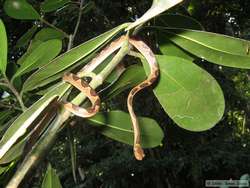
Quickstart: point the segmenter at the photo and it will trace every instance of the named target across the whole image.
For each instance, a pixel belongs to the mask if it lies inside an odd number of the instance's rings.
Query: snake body
[[[99,111],[100,107],[100,99],[95,90],[90,87],[84,80],[71,73],[68,73],[64,75],[63,78],[64,81],[69,83],[85,94],[89,99],[91,101],[92,105],[91,107],[86,109],[84,108],[82,108],[74,104],[69,102],[65,102],[64,104],[64,108],[74,114],[81,117],[91,117],[93,116]]]
[[[130,38],[132,39],[129,39],[129,43],[131,44],[145,57],[147,61],[150,66],[150,73],[146,80],[142,82],[138,85],[133,88],[130,92],[127,99],[127,107],[132,121],[134,132],[134,153],[135,157],[138,161],[143,159],[145,155],[141,146],[140,141],[140,135],[138,119],[137,119],[133,109],[133,99],[136,93],[137,93],[141,90],[151,85],[157,80],[159,73],[159,69],[155,56],[151,50],[142,40],[134,39]]]
[[[141,90],[153,84],[157,79],[159,75],[159,68],[154,54],[151,50],[142,40],[134,38],[129,38],[129,43],[133,46],[144,56],[148,63],[150,67],[150,73],[146,80],[142,82],[133,88],[130,92],[127,99],[127,105],[128,109],[132,122],[134,133],[134,155],[137,160],[142,160],[145,155],[140,143],[141,143],[140,138],[140,133],[139,124],[136,116],[133,109],[133,99],[136,94]],[[69,74],[64,75],[63,80],[71,84],[81,91],[89,98],[92,104],[90,108],[85,109],[68,102],[64,103],[64,107],[69,111],[78,116],[83,117],[90,117],[94,115],[99,111],[100,107],[100,98],[92,88],[85,82],[81,78],[71,73],[67,73]],[[106,59],[110,55],[121,47],[127,38],[125,36],[121,36],[121,37],[111,43],[105,48],[89,63],[79,72],[87,72],[92,71]]]

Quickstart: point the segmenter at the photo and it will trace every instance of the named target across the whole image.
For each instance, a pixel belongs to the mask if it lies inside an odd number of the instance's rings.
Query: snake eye
[[[92,79],[93,78],[87,76],[82,78],[86,83],[90,83]]]

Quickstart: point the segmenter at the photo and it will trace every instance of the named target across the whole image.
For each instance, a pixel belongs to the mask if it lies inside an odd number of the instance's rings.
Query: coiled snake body
[[[133,99],[136,93],[137,93],[144,88],[149,86],[153,84],[157,79],[159,75],[159,68],[154,54],[151,50],[142,40],[134,38],[129,38],[129,43],[133,46],[144,56],[148,63],[150,67],[150,73],[146,80],[141,83],[133,88],[130,92],[127,99],[127,105],[129,113],[131,117],[134,133],[134,155],[137,160],[142,160],[145,155],[141,146],[140,141],[140,131],[137,119],[133,109]],[[63,80],[71,84],[85,94],[90,100],[93,105],[89,108],[85,109],[68,102],[64,103],[65,109],[80,117],[90,117],[94,115],[99,111],[100,107],[100,99],[96,92],[84,81],[82,79],[71,73],[69,73],[64,75]],[[93,70],[100,64],[110,55],[121,47],[127,38],[124,36],[122,36],[116,40],[109,45],[103,50],[99,54],[96,58],[95,58],[80,71],[83,72],[86,70],[91,71]]]

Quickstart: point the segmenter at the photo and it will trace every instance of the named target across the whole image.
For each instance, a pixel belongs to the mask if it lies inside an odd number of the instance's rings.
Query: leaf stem
[[[5,82],[7,83],[2,84],[2,83],[0,84],[4,85],[10,89],[11,91],[15,96],[19,103],[22,110],[23,111],[25,111],[27,109],[24,104],[21,96],[14,86],[10,81],[7,76],[4,76]]]
[[[42,18],[40,18],[40,21],[45,24],[60,32],[63,33],[66,38],[69,38],[69,34],[68,34],[59,28],[50,23],[46,20]]]

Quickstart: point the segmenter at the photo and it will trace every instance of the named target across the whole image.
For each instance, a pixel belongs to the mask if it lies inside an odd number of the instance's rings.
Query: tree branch
[[[9,88],[13,94],[14,94],[18,101],[21,107],[22,111],[25,111],[27,109],[24,104],[21,96],[14,86],[12,84],[8,78],[9,77],[5,76],[4,77],[6,83],[0,83],[3,85]]]

